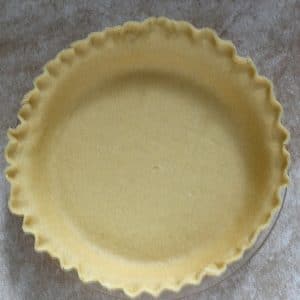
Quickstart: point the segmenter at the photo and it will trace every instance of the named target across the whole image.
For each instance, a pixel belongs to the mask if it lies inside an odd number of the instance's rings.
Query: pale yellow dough
[[[287,183],[286,170],[289,156],[284,148],[287,132],[279,122],[280,104],[273,98],[271,85],[265,78],[259,77],[250,61],[237,57],[231,43],[222,41],[210,29],[197,30],[186,23],[160,19],[151,19],[139,24],[132,23],[100,33],[94,33],[87,39],[62,52],[46,66],[45,73],[37,79],[35,89],[26,96],[20,113],[21,125],[10,132],[10,142],[7,148],[7,158],[10,164],[7,174],[12,184],[10,206],[13,212],[25,215],[24,230],[36,234],[36,249],[45,250],[59,259],[64,268],[76,267],[82,280],[96,280],[108,287],[122,288],[132,296],[144,291],[157,295],[164,287],[176,290],[186,283],[198,283],[206,274],[219,275],[228,263],[237,259],[254,241],[260,230],[269,222],[272,215],[280,204],[279,187]]]

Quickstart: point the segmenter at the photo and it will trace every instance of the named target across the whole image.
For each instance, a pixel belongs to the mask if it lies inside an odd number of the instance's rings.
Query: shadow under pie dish
[[[140,23],[132,22],[89,35],[86,39],[73,43],[70,48],[60,52],[55,59],[46,64],[43,74],[35,80],[34,89],[25,95],[19,114],[20,125],[8,131],[9,142],[6,148],[6,158],[9,165],[5,173],[11,185],[9,205],[12,212],[24,216],[23,230],[35,236],[36,251],[45,251],[58,259],[63,269],[75,268],[83,281],[97,281],[107,288],[120,288],[130,296],[135,296],[145,291],[157,296],[163,289],[178,290],[184,285],[200,283],[204,275],[220,275],[230,263],[239,259],[254,242],[262,229],[266,227],[281,204],[280,188],[288,183],[287,171],[289,156],[285,148],[288,132],[280,122],[282,108],[273,95],[272,85],[266,78],[259,76],[252,62],[238,56],[232,43],[221,39],[210,29],[197,29],[187,23],[161,18],[152,18]]]

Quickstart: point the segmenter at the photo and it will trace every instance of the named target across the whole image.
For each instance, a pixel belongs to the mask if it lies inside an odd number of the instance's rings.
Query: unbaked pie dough
[[[237,56],[234,46],[230,42],[221,40],[211,29],[196,29],[187,23],[173,21],[163,18],[151,18],[142,23],[129,22],[122,26],[91,34],[87,39],[74,43],[70,49],[64,50],[45,66],[44,73],[36,79],[34,89],[25,96],[19,115],[20,125],[15,129],[9,130],[9,143],[5,152],[9,165],[6,173],[11,185],[9,206],[13,213],[24,215],[23,229],[35,235],[35,246],[38,251],[46,250],[51,256],[58,258],[64,269],[75,268],[83,281],[95,280],[109,288],[121,288],[131,297],[146,291],[156,296],[164,289],[177,290],[187,283],[199,283],[205,275],[220,275],[226,268],[227,264],[240,258],[245,250],[253,244],[258,234],[269,222],[281,203],[279,189],[287,183],[288,154],[284,147],[288,134],[280,123],[281,105],[274,99],[271,82],[258,75],[251,61]]]

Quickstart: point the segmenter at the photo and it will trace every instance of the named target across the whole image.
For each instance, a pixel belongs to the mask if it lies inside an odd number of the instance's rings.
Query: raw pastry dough
[[[217,275],[224,271],[227,264],[240,258],[245,250],[252,245],[260,231],[265,227],[280,204],[279,188],[287,183],[288,154],[284,146],[288,134],[280,123],[281,105],[275,100],[270,82],[259,75],[250,60],[238,57],[232,44],[218,38],[212,30],[206,29],[197,30],[188,23],[153,18],[141,23],[129,22],[122,26],[91,34],[87,39],[74,43],[71,48],[60,52],[57,57],[46,65],[44,73],[36,79],[34,89],[25,96],[19,115],[22,124],[8,132],[10,140],[5,154],[10,165],[6,174],[11,184],[10,207],[13,212],[24,216],[23,230],[35,234],[36,250],[45,250],[59,259],[63,268],[76,268],[83,281],[95,280],[110,288],[122,288],[129,295],[133,296],[145,291],[155,295],[165,288],[177,290],[185,283],[199,283],[205,274]]]

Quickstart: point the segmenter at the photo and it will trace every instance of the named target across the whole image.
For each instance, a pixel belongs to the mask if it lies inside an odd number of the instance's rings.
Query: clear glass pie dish
[[[195,29],[191,24],[161,18],[152,18],[140,23],[131,22],[90,35],[85,40],[74,42],[70,48],[62,51],[44,67],[44,73],[35,80],[35,88],[25,96],[18,115],[20,122],[18,128],[8,130],[9,142],[6,148],[6,158],[9,165],[5,173],[11,185],[9,207],[12,212],[23,216],[23,230],[35,236],[35,250],[47,252],[58,259],[63,269],[76,269],[83,282],[97,281],[109,289],[122,289],[129,296],[137,296],[144,292],[157,296],[165,290],[179,291],[188,284],[199,285],[200,291],[219,281],[233,271],[231,265],[244,257],[244,253],[253,246],[259,234],[272,222],[282,203],[281,190],[288,182],[289,155],[286,149],[288,133],[281,123],[282,107],[274,96],[271,82],[258,74],[252,60],[238,56],[232,43],[220,39],[212,29]]]

